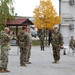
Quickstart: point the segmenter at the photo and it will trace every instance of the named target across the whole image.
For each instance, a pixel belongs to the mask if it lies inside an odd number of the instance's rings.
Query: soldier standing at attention
[[[39,35],[40,40],[40,44],[41,50],[45,51],[44,50],[44,37],[45,39],[44,29],[42,29],[41,33]]]
[[[10,72],[11,71],[7,70],[8,60],[8,52],[10,45],[10,38],[9,34],[10,30],[7,26],[6,28],[5,26],[4,31],[1,31],[0,36],[1,49],[1,53],[0,57],[1,55],[0,59],[1,57],[0,62],[1,60],[0,65],[0,72],[4,72],[2,73],[6,72]]]
[[[22,27],[22,31],[18,34],[17,39],[17,43],[20,48],[20,65],[22,66],[26,66],[26,58],[27,52],[29,45],[29,36],[26,34],[27,28],[28,27],[24,26]]]
[[[75,43],[75,41],[72,35],[71,38],[69,42],[69,47],[72,48],[72,54],[74,55]]]
[[[53,52],[54,62],[52,63],[58,63],[60,58],[60,48],[63,48],[63,38],[62,34],[58,32],[58,28],[56,27],[55,26],[54,31],[52,34],[52,44]]]

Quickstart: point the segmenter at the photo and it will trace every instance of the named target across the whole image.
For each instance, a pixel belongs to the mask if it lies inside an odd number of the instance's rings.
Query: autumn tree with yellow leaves
[[[34,14],[34,24],[39,30],[40,28],[43,29],[41,28],[48,29],[52,29],[54,25],[59,24],[60,24],[60,18],[56,12],[52,4],[51,0],[40,0],[40,5],[35,8],[33,12]]]

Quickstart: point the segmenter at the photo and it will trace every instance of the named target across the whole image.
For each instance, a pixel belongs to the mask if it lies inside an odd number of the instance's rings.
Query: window
[[[74,29],[74,24],[70,24],[69,26],[70,30]]]
[[[74,0],[69,0],[69,3],[72,7],[74,4]]]

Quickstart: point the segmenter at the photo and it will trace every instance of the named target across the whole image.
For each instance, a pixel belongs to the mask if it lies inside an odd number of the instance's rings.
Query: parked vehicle
[[[37,37],[37,32],[32,28],[30,28],[30,30],[32,37],[36,37],[35,38]]]

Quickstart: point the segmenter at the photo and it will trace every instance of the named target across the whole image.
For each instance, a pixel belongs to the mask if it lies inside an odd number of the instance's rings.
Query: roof
[[[21,18],[23,19],[19,18],[21,19],[16,19],[12,21],[10,20],[7,21],[7,25],[14,25],[12,26],[18,25],[16,26],[21,25],[33,25],[32,21],[30,21],[30,20],[26,18]]]

